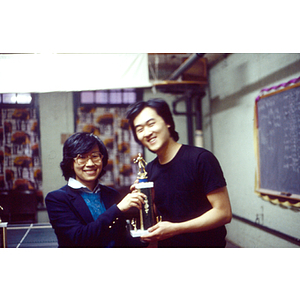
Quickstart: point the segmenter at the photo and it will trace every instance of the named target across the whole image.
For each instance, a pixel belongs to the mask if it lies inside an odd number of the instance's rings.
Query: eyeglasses
[[[85,165],[88,161],[90,158],[94,164],[100,164],[103,157],[103,155],[99,152],[94,152],[90,155],[82,154],[78,154],[76,158],[74,158],[78,165]]]

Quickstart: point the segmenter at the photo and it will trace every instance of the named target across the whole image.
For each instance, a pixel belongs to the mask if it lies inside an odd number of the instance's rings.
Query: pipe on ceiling
[[[196,54],[192,54],[185,62],[180,65],[178,69],[173,72],[168,79],[169,80],[175,80],[185,71],[192,66],[192,64],[200,58],[204,56],[206,54],[204,53],[194,53]]]

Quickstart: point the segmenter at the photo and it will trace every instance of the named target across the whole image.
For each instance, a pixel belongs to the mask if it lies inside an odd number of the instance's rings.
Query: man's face
[[[149,107],[146,107],[141,111],[139,115],[137,115],[133,122],[135,131],[138,139],[141,143],[151,151],[156,153],[163,149],[164,145],[167,143],[170,138],[169,128],[170,126],[166,124],[162,117],[157,114],[156,110]]]
[[[75,159],[73,164],[75,175],[76,173],[76,180],[77,180],[83,184],[88,187],[94,186],[97,182],[98,177],[103,167],[102,160],[94,162],[90,157],[84,164],[79,164]],[[99,147],[96,145],[90,152],[86,153],[85,154],[86,157],[93,156],[94,153],[99,153]]]

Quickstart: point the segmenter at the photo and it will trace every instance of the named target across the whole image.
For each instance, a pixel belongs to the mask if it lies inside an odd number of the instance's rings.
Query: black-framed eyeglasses
[[[94,164],[100,164],[102,160],[103,156],[100,152],[94,152],[90,155],[84,154],[78,154],[76,158],[74,158],[78,165],[85,165],[88,161],[90,158]]]

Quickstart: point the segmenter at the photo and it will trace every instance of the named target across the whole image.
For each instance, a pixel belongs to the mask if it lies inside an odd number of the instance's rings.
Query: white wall
[[[274,205],[262,199],[254,193],[255,181],[255,168],[256,162],[254,154],[253,129],[254,109],[255,100],[261,89],[279,84],[300,76],[300,54],[232,54],[210,70],[209,79],[209,90],[203,102],[204,124],[204,146],[213,152],[219,160],[224,171],[228,186],[233,213],[254,222],[258,213],[260,218],[260,224],[300,239],[300,212]],[[227,226],[228,232],[228,239],[244,247],[294,247],[295,245],[271,235],[239,221],[234,220]]]
[[[61,134],[74,132],[73,100],[72,93],[64,92],[59,93],[49,93],[39,94],[38,101],[39,101],[40,117],[41,148],[43,180],[43,192],[45,197],[48,192],[58,189],[67,183],[62,175],[60,167],[60,163],[62,159],[62,153]]]

